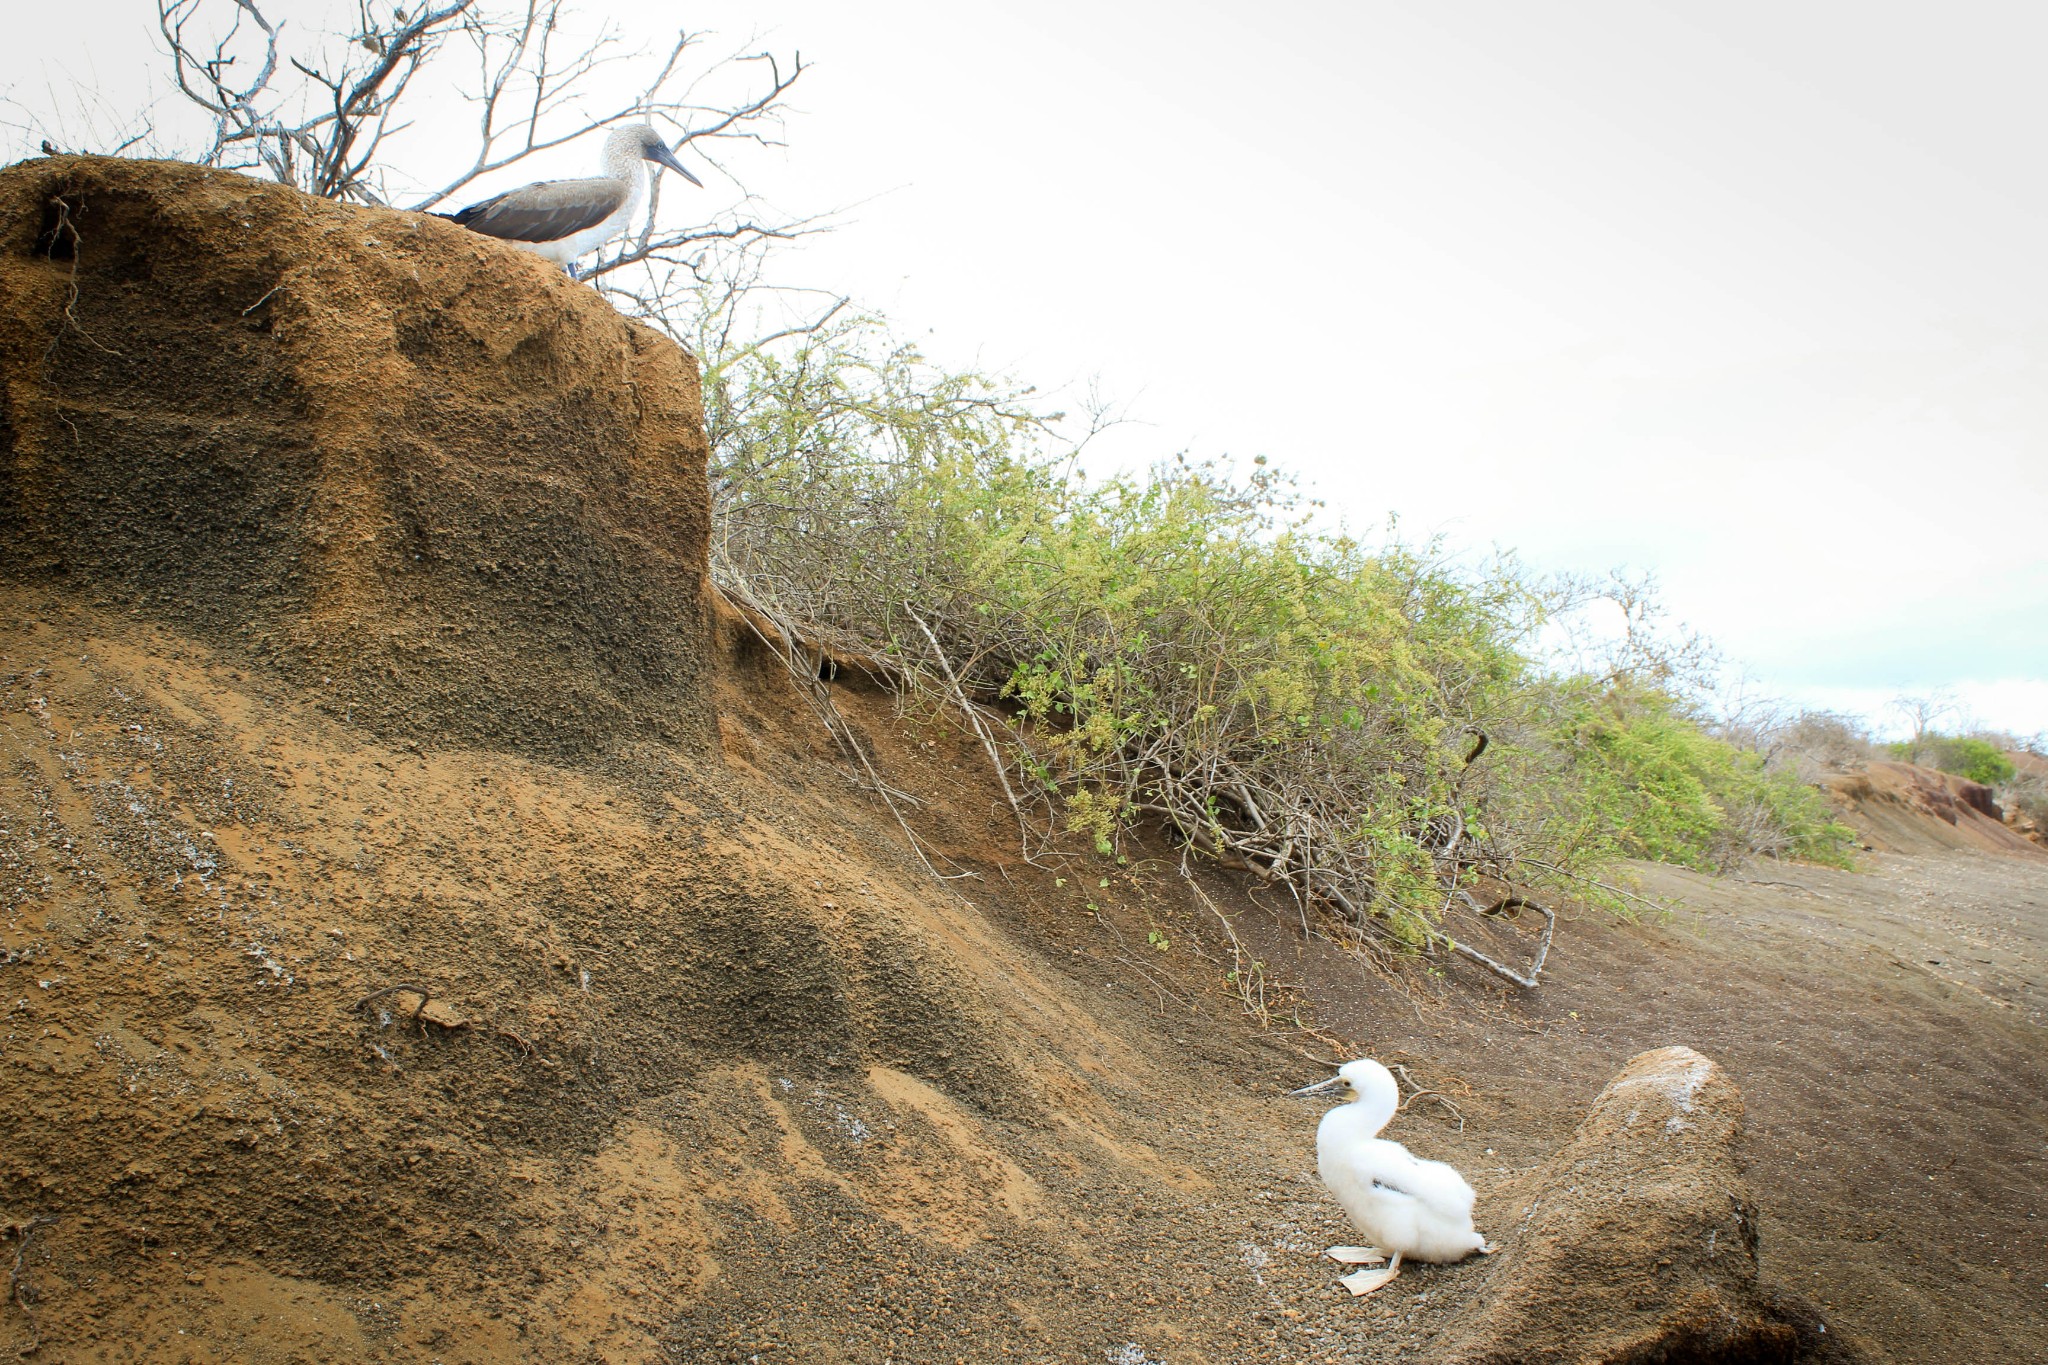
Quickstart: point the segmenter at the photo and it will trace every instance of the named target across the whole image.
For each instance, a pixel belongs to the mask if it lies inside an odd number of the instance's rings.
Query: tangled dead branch
[[[371,173],[397,107],[415,76],[477,0],[455,0],[441,6],[424,5],[410,14],[398,7],[388,19],[373,13],[367,0],[359,0],[359,26],[338,60],[288,55],[281,51],[284,21],[273,24],[253,0],[234,0],[234,14],[226,32],[207,42],[196,23],[207,0],[158,0],[158,29],[166,40],[178,89],[213,119],[213,141],[203,158],[205,164],[264,169],[276,179],[320,196],[380,204],[386,201],[372,186]],[[310,84],[298,97],[272,89],[283,62]],[[237,49],[245,20],[260,34],[260,54]],[[231,70],[249,56],[257,56],[256,71],[244,85],[232,79]]]

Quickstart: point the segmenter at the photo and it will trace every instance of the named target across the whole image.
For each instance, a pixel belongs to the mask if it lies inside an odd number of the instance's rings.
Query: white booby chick
[[[681,163],[653,127],[643,123],[618,127],[609,134],[603,150],[604,175],[599,178],[536,182],[498,195],[444,216],[474,231],[506,241],[562,265],[573,276],[573,261],[625,232],[645,204],[648,187],[647,161],[673,170],[701,188],[703,183]]]
[[[1389,1262],[1383,1269],[1360,1270],[1340,1280],[1355,1295],[1369,1294],[1395,1279],[1404,1258],[1446,1265],[1494,1249],[1472,1226],[1473,1190],[1456,1169],[1445,1163],[1415,1158],[1400,1144],[1377,1136],[1399,1108],[1399,1090],[1391,1073],[1375,1060],[1361,1059],[1343,1065],[1335,1077],[1290,1093],[1298,1096],[1348,1091],[1351,1101],[1330,1110],[1322,1119],[1316,1136],[1320,1176],[1371,1246],[1333,1248],[1326,1254],[1349,1264]]]

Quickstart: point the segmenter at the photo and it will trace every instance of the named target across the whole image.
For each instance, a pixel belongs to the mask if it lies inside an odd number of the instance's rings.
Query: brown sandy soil
[[[687,360],[526,257],[476,246],[445,224],[334,206],[192,169],[53,158],[0,180],[0,1265],[12,1266],[0,1344],[51,1361],[1376,1362],[1420,1357],[1502,1263],[1414,1270],[1368,1301],[1351,1301],[1315,1252],[1351,1235],[1313,1176],[1314,1105],[1282,1098],[1334,1052],[1378,1054],[1444,1097],[1415,1103],[1390,1133],[1473,1177],[1482,1228],[1513,1247],[1529,1178],[1631,1053],[1682,1042],[1718,1059],[1748,1098],[1765,1273],[1898,1361],[2048,1358],[2041,1211],[2048,857],[2030,848],[1879,853],[1856,875],[1796,869],[1741,883],[1646,869],[1641,923],[1568,922],[1539,991],[1516,992],[1461,965],[1380,972],[1302,936],[1293,913],[1144,840],[1128,856],[1027,864],[977,743],[846,678],[831,691],[943,875],[935,881],[754,637],[703,592],[702,444]],[[1226,981],[1227,943],[1215,905],[1262,963],[1274,1019],[1261,1028]],[[47,252],[53,194],[80,214],[75,257]]]
[[[723,696],[731,763],[606,778],[462,751],[418,753],[372,743],[275,686],[173,636],[19,598],[29,623],[0,639],[7,770],[0,872],[9,1090],[4,1217],[43,1218],[25,1262],[50,1360],[1138,1360],[1391,1360],[1420,1345],[1491,1273],[1487,1263],[1412,1272],[1373,1300],[1348,1300],[1313,1253],[1346,1231],[1312,1175],[1313,1108],[1277,1092],[1321,1074],[1299,1032],[1252,1029],[1220,979],[1219,936],[1161,858],[1131,869],[1083,858],[1058,877],[1018,862],[973,746],[947,728],[900,722],[883,697],[838,690],[938,853],[979,874],[951,901],[904,854],[900,832],[753,673]],[[1799,868],[1758,884],[1644,868],[1644,892],[1672,903],[1635,925],[1568,923],[1541,990],[1508,992],[1477,975],[1376,977],[1213,879],[1246,938],[1350,1049],[1405,1063],[1463,1115],[1423,1100],[1395,1133],[1475,1179],[1483,1227],[1513,1238],[1515,1178],[1563,1141],[1599,1086],[1638,1049],[1682,1041],[1720,1059],[1747,1095],[1766,1273],[1902,1361],[2039,1358],[2048,1340],[2042,1305],[2048,858],[1883,854],[1859,874]],[[468,1025],[409,1027],[410,995],[354,1002],[399,981],[427,984]]]
[[[1570,924],[1540,990],[1483,1011],[1455,987],[1404,1020],[1392,993],[1360,992],[1330,1019],[1377,1014],[1385,1023],[1358,1027],[1384,1054],[1404,1055],[1472,1090],[1465,1137],[1444,1137],[1445,1147],[1469,1146],[1474,1129],[1507,1160],[1491,1172],[1504,1177],[1552,1143],[1621,1060],[1644,1048],[1682,1042],[1718,1059],[1742,1087],[1750,1116],[1751,1180],[1762,1208],[1762,1265],[1767,1278],[1807,1295],[1836,1323],[1879,1343],[1900,1361],[2038,1359],[2048,1347],[2048,1055],[2048,858],[1955,853],[1871,856],[1857,873],[1802,867],[1754,874],[1769,881],[1714,880],[1665,867],[1640,867],[1644,892],[1666,904],[1635,925]],[[1333,979],[1316,996],[1344,994]]]

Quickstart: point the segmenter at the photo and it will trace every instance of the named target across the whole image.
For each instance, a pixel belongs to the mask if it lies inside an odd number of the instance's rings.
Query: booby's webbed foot
[[[1370,1294],[1392,1282],[1398,1275],[1402,1256],[1397,1253],[1385,1268],[1361,1270],[1340,1278],[1338,1282],[1346,1287],[1353,1296],[1360,1297]]]
[[[1477,1249],[1478,1253],[1484,1255],[1493,1255],[1501,1249],[1489,1240],[1483,1242]]]
[[[1326,1249],[1323,1255],[1342,1264],[1353,1265],[1375,1265],[1383,1263],[1388,1259],[1386,1253],[1375,1247],[1343,1246],[1334,1246]]]

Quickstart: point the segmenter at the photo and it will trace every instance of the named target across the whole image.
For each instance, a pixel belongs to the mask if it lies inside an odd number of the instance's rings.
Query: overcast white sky
[[[802,247],[784,273],[879,305],[940,358],[998,366],[1049,386],[1099,377],[1137,416],[1093,460],[1140,466],[1175,451],[1273,457],[1362,529],[1398,512],[1410,534],[1442,530],[1466,548],[1512,547],[1543,568],[1656,570],[1671,606],[1768,687],[1803,702],[1880,714],[1895,693],[1950,688],[1979,722],[2027,733],[2048,730],[2048,88],[2048,7],[2035,3],[1549,3],[1037,4],[619,3],[591,8],[652,35],[679,23],[805,55],[788,148],[750,162],[748,184],[796,213],[859,203],[843,230]],[[0,56],[0,92],[40,107],[46,86],[94,85],[116,106],[140,92],[152,5],[100,0],[38,9]],[[589,173],[585,149],[516,177]],[[271,12],[315,20],[327,0],[275,1]]]

